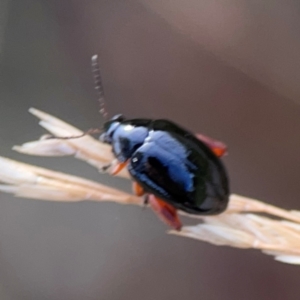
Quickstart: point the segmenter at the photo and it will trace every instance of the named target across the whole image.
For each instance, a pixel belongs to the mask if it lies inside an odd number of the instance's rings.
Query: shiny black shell
[[[181,210],[192,214],[207,215],[220,213],[226,209],[229,198],[229,183],[225,168],[220,160],[203,142],[196,138],[194,134],[172,122],[165,120],[138,119],[126,120],[120,115],[105,124],[105,132],[101,135],[101,140],[112,145],[114,155],[121,162],[128,161],[128,170],[133,179],[141,185],[147,193],[151,193]]]

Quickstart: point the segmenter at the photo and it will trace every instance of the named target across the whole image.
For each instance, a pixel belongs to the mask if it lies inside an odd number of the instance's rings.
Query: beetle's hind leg
[[[182,225],[177,213],[177,210],[173,206],[162,200],[152,194],[149,194],[146,199],[147,203],[149,203],[153,211],[157,214],[160,219],[168,225],[175,229],[175,230],[180,231],[182,227]]]
[[[196,138],[203,142],[205,144],[213,151],[216,156],[220,157],[227,154],[227,146],[222,142],[211,138],[202,134],[195,134]]]

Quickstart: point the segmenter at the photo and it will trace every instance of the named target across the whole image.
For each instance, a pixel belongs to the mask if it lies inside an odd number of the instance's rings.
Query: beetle
[[[111,145],[113,153],[118,163],[111,167],[111,174],[115,175],[126,166],[133,181],[133,190],[137,196],[145,196],[145,203],[149,203],[151,207],[163,221],[176,230],[180,230],[182,226],[178,216],[177,210],[196,215],[209,215],[220,214],[226,209],[229,199],[229,182],[226,170],[220,159],[226,152],[226,146],[222,143],[203,135],[197,135],[171,121],[162,119],[127,119],[122,115],[117,115],[105,122],[103,132],[100,136],[100,141]],[[104,96],[97,56],[92,56],[92,68],[94,75],[96,89],[98,92],[102,115],[107,119],[107,114],[104,104]]]

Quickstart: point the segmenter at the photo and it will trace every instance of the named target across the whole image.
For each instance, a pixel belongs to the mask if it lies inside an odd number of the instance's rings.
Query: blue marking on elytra
[[[162,138],[158,141],[156,136],[149,134],[148,138],[146,139],[144,144],[139,148],[138,147],[137,153],[142,153],[143,155],[140,162],[136,161],[137,168],[136,172],[144,170],[149,158],[155,158],[168,170],[168,174],[174,183],[176,183],[183,188],[186,192],[193,192],[194,188],[194,176],[188,169],[186,165],[186,159],[184,159],[183,147],[178,150],[176,141],[168,136],[163,148],[163,135],[161,135]],[[147,184],[150,185],[148,176],[147,178]],[[156,184],[155,187],[157,189],[159,188]],[[165,193],[166,190],[162,189]],[[137,159],[136,155],[134,159]]]

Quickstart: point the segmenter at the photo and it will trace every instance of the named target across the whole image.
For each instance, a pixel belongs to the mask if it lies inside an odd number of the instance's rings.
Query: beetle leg
[[[145,208],[149,203],[149,194],[145,194],[144,197],[144,201],[143,202]]]
[[[126,161],[124,162],[119,162],[115,165],[113,167],[110,173],[112,175],[117,175],[125,166],[126,168],[126,166],[128,162]]]
[[[102,172],[106,172],[112,165],[112,163],[108,163],[108,164],[102,166],[99,170]]]
[[[151,194],[147,197],[147,200],[153,210],[163,222],[175,229],[175,230],[180,231],[182,226],[181,222],[178,217],[177,211],[173,206],[162,200]]]
[[[216,156],[220,157],[226,154],[227,154],[227,146],[222,142],[211,138],[202,134],[195,134],[196,138],[197,138],[204,143],[213,151]]]
[[[133,181],[132,185],[132,189],[135,195],[140,196],[144,195],[145,192],[144,191],[143,187],[140,185],[135,181]]]

